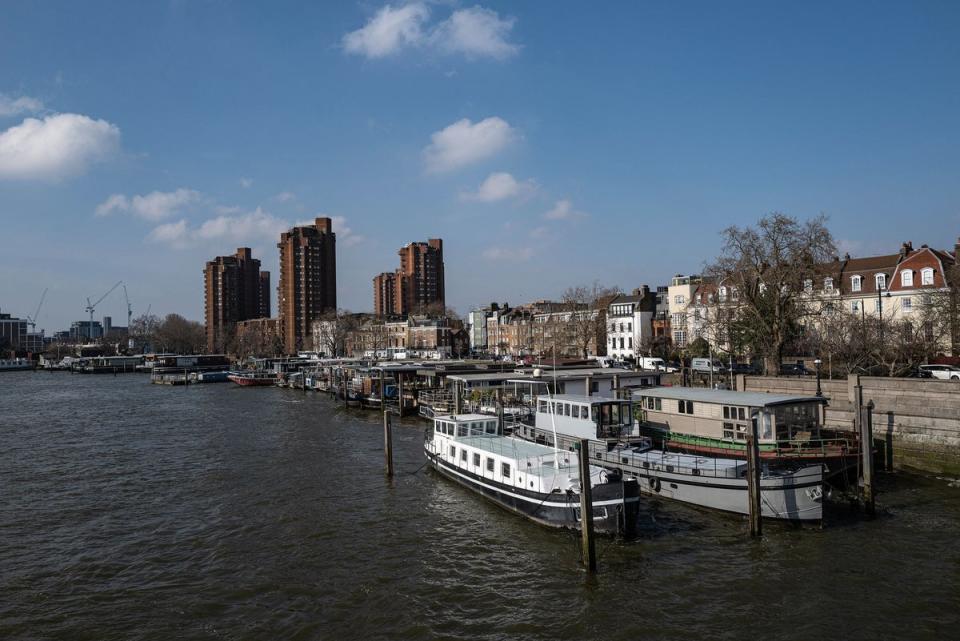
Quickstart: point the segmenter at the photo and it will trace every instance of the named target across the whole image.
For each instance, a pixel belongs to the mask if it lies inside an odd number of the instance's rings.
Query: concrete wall
[[[960,475],[960,382],[938,380],[876,377],[860,377],[853,375],[846,380],[824,380],[821,384],[824,395],[830,399],[824,418],[824,425],[829,428],[853,431],[854,411],[854,389],[858,382],[862,385],[864,404],[872,400],[875,404],[873,424],[878,447],[884,449],[888,464],[897,467],[912,467],[932,472]],[[738,390],[813,395],[817,389],[814,377],[738,377]]]

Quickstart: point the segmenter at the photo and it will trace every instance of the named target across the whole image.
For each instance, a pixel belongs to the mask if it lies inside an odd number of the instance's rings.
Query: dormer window
[[[813,289],[813,281],[810,279],[805,279],[803,282],[803,286],[804,292],[808,293],[812,293]]]
[[[913,287],[913,271],[908,269],[901,272],[901,286],[906,287]]]
[[[884,273],[879,273],[875,275],[875,282],[877,290],[881,290],[885,289],[886,285],[886,277]]]
[[[834,288],[834,282],[832,278],[828,277],[824,279],[824,290],[828,292],[832,292]]]
[[[851,277],[851,290],[854,292],[860,292],[862,289],[862,276],[856,275]]]
[[[934,284],[934,272],[933,268],[928,267],[921,270],[921,285],[925,286]]]

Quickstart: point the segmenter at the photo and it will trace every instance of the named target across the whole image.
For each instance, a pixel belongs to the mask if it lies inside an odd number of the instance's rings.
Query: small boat
[[[34,362],[25,358],[16,358],[14,359],[0,359],[0,372],[5,371],[17,371],[34,369]]]
[[[235,371],[230,373],[227,377],[230,381],[242,386],[271,386],[275,384],[277,380],[277,376],[274,372],[260,371]]]
[[[676,453],[654,448],[650,438],[639,434],[634,428],[633,407],[631,401],[593,396],[558,395],[538,398],[534,424],[516,425],[513,432],[518,437],[569,451],[579,439],[589,439],[591,463],[622,473],[624,477],[637,480],[643,493],[717,510],[742,514],[749,514],[747,470],[747,461],[734,458],[717,458],[694,454]],[[761,478],[762,515],[767,518],[791,521],[815,521],[822,519],[822,506],[824,465],[798,462],[785,463],[763,460]]]
[[[464,414],[437,416],[426,436],[424,447],[427,459],[440,474],[485,497],[501,507],[545,526],[568,529],[580,529],[580,483],[577,454],[502,435],[498,430],[498,421],[487,415]],[[634,536],[639,506],[639,486],[635,480],[624,479],[620,473],[590,465],[590,478],[595,532],[628,537]]]

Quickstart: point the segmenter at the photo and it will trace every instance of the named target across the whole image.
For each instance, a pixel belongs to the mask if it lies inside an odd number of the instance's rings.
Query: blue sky
[[[135,314],[176,312],[202,321],[204,260],[248,244],[277,278],[276,237],[285,226],[321,215],[336,217],[339,305],[355,311],[372,309],[372,276],[397,266],[396,248],[409,241],[441,236],[445,242],[448,302],[461,311],[494,300],[515,303],[559,295],[567,285],[594,282],[628,288],[665,283],[673,273],[694,273],[719,250],[719,230],[778,210],[801,218],[826,213],[840,246],[856,255],[895,251],[903,239],[951,249],[960,229],[960,5],[954,2],[868,3],[573,3],[293,3],[183,2],[5,2],[0,33],[0,310],[31,315],[44,287],[50,290],[37,326],[53,332],[82,317],[86,296],[98,297],[120,278],[127,283]],[[126,311],[121,294],[114,293],[97,310],[121,323]]]

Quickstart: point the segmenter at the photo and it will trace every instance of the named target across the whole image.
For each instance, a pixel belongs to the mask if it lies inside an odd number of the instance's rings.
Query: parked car
[[[812,374],[812,372],[806,368],[802,362],[781,364],[780,369],[780,375],[789,376],[799,376]]]
[[[929,372],[933,378],[948,380],[955,380],[960,381],[960,367],[949,365],[929,364],[919,366],[918,370]]]
[[[758,373],[757,368],[752,365],[748,363],[734,363],[730,371],[734,374],[754,375]]]
[[[712,373],[719,373],[727,371],[724,364],[718,359],[700,358],[693,358],[691,361],[691,369],[696,372]]]

